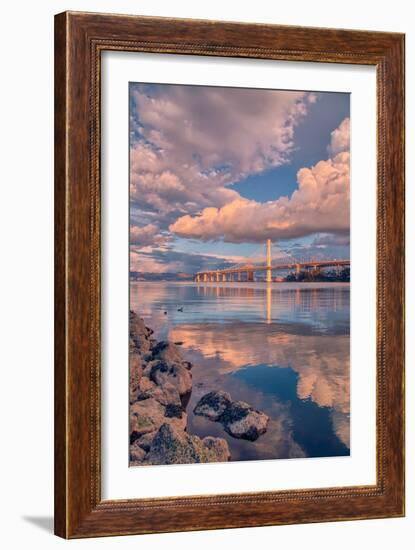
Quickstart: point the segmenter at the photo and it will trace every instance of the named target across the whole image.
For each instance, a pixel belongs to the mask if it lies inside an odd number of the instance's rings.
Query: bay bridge
[[[223,269],[199,271],[193,275],[196,282],[232,282],[255,281],[255,274],[259,273],[265,276],[265,281],[271,283],[273,280],[273,273],[277,272],[288,271],[294,272],[298,276],[303,271],[308,271],[319,272],[323,269],[330,268],[338,269],[350,267],[350,260],[340,259],[300,259],[291,257],[287,254],[276,261],[272,262],[271,245],[271,240],[268,238],[267,243],[266,263],[253,263],[239,264]]]

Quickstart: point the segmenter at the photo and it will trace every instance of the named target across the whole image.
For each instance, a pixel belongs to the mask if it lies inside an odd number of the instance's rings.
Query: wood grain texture
[[[55,400],[55,533],[66,538],[284,524],[400,516],[404,514],[404,133],[404,36],[400,34],[187,20],[65,12],[55,17]],[[100,170],[100,51],[117,50],[375,65],[377,69],[378,134],[377,284],[377,483],[373,486],[241,494],[112,501],[101,501],[100,453]]]

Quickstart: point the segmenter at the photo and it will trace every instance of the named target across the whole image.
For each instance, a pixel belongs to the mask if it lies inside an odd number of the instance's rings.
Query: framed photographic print
[[[69,538],[403,516],[404,512],[404,35],[387,33],[67,12],[55,16],[55,534]]]

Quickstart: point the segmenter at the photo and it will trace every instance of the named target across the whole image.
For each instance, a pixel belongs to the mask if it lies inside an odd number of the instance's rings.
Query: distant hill
[[[283,280],[286,282],[350,282],[350,267],[345,267],[338,271],[334,270],[323,270],[316,272],[312,270],[304,270],[297,274],[293,273],[288,274]]]
[[[133,271],[130,271],[130,280],[137,281],[192,281],[194,277],[190,274],[186,273],[172,273],[168,272],[164,273],[149,273]]]

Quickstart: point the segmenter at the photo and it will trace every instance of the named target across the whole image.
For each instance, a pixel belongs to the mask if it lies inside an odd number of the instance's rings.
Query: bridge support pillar
[[[222,282],[226,282],[226,274],[223,274],[222,277]]]
[[[266,280],[267,284],[272,282],[272,274],[271,267],[272,263],[271,256],[271,241],[269,238],[267,241],[267,263]]]
[[[207,283],[208,278],[207,273],[204,273],[203,278],[205,283],[206,281]]]

